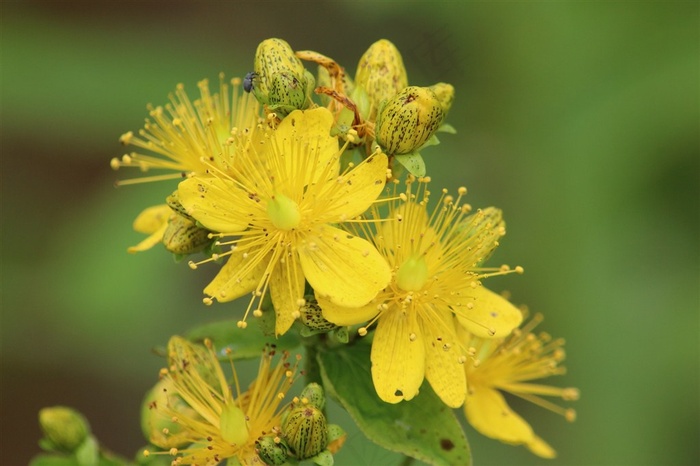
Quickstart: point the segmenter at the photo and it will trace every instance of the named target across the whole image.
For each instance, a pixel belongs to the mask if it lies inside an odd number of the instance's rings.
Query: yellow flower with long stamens
[[[148,106],[149,117],[137,135],[130,131],[120,137],[121,144],[137,147],[141,152],[134,151],[119,158],[112,159],[111,165],[114,170],[124,167],[134,167],[150,175],[118,181],[117,186],[154,181],[181,179],[189,173],[204,173],[211,162],[224,167],[234,163],[236,148],[231,132],[233,128],[252,138],[260,119],[260,106],[255,99],[241,90],[241,80],[235,77],[228,84],[220,73],[218,93],[211,94],[208,79],[198,82],[200,97],[192,102],[182,84],[178,84],[174,93],[169,96],[170,102],[164,106]],[[149,249],[161,240],[172,212],[165,205],[146,208],[137,218],[134,225],[134,230],[151,235],[138,245],[128,249],[131,253]],[[154,170],[160,173],[151,175]]]
[[[214,299],[224,302],[252,293],[251,301],[239,326],[244,327],[249,311],[260,317],[262,299],[269,291],[276,314],[276,335],[284,334],[300,314],[299,310],[304,304],[305,279],[320,294],[338,305],[362,306],[371,300],[390,281],[390,270],[385,260],[370,242],[333,225],[351,221],[366,211],[375,201],[384,188],[387,176],[387,157],[380,152],[341,173],[339,159],[345,147],[339,148],[337,138],[329,135],[334,118],[326,108],[292,112],[273,130],[268,128],[261,144],[248,144],[248,152],[237,153],[237,164],[224,171],[212,166],[207,177],[193,176],[180,183],[178,190],[180,201],[188,213],[204,227],[216,233],[219,246],[227,247],[227,251],[199,263],[190,262],[191,267],[222,257],[228,257],[227,263],[204,291],[211,298],[204,298],[207,305]]]
[[[174,447],[159,454],[169,454],[175,456],[173,464],[208,466],[218,464],[228,458],[234,458],[242,465],[258,465],[263,464],[256,452],[255,441],[263,435],[280,431],[282,413],[287,404],[282,404],[297,375],[298,359],[292,366],[287,362],[288,354],[284,353],[277,364],[273,365],[274,350],[266,350],[262,356],[257,377],[243,393],[232,361],[233,387],[229,384],[210,341],[205,341],[205,347],[194,344],[180,337],[174,336],[168,344],[169,368],[161,370],[161,378],[167,381],[172,393],[163,395],[159,401],[151,404],[149,408],[171,419],[177,427],[176,432],[164,432],[152,440],[158,443],[169,434],[168,445],[188,445],[181,448]],[[154,454],[145,450],[146,455]]]
[[[543,398],[549,396],[558,397],[566,401],[579,399],[579,391],[574,388],[562,388],[534,383],[535,380],[565,373],[565,368],[559,364],[565,359],[564,339],[554,339],[547,333],[533,334],[533,330],[543,319],[540,313],[521,328],[515,330],[506,339],[485,339],[466,331],[460,330],[463,342],[469,346],[473,361],[464,365],[469,385],[464,411],[470,424],[483,435],[514,445],[525,445],[536,455],[546,458],[556,457],[554,449],[534,433],[530,425],[509,407],[502,393],[507,392],[562,415],[569,421],[573,421],[576,415],[574,410],[561,407]]]
[[[482,268],[481,264],[492,252],[505,230],[500,211],[494,208],[483,209],[469,216],[470,206],[459,202],[467,189],[460,188],[457,200],[443,192],[439,205],[430,214],[427,209],[428,194],[427,187],[428,178],[420,179],[414,193],[415,178],[409,176],[406,192],[396,196],[389,206],[388,221],[377,224],[376,230],[372,230],[365,224],[358,224],[393,268],[392,282],[367,305],[355,308],[343,307],[317,294],[317,299],[326,319],[339,325],[351,325],[369,321],[376,326],[371,353],[373,382],[380,399],[393,403],[414,398],[425,377],[443,402],[452,407],[462,406],[466,392],[466,379],[463,366],[468,353],[457,337],[456,326],[462,324],[485,337],[500,337],[508,335],[521,321],[521,312],[507,301],[484,288],[479,281],[488,276],[523,270],[505,267],[494,269]],[[373,209],[373,216],[380,217],[379,209]],[[367,334],[367,327],[361,327],[360,334]]]

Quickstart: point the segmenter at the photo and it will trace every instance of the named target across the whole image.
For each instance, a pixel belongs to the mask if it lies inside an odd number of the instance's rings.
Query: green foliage
[[[413,401],[396,404],[388,404],[379,399],[372,384],[370,369],[370,346],[360,344],[319,353],[319,362],[325,387],[341,404],[349,413],[362,431],[370,440],[387,449],[401,453],[433,465],[471,465],[471,454],[467,440],[454,414],[434,393],[427,383],[422,387],[422,391]]]

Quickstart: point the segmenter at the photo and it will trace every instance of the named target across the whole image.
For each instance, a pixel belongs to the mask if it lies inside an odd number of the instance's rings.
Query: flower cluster
[[[315,339],[305,346],[371,341],[370,374],[378,398],[389,404],[412,402],[426,379],[441,401],[450,408],[464,407],[467,420],[482,434],[512,444],[523,444],[540,457],[554,457],[554,450],[533,433],[531,426],[508,407],[501,392],[514,394],[572,418],[573,412],[544,401],[541,394],[576,400],[578,391],[533,384],[528,381],[563,372],[563,341],[531,333],[540,316],[521,327],[524,313],[501,295],[487,289],[489,277],[523,272],[522,267],[484,265],[506,233],[502,212],[493,206],[475,210],[465,202],[466,188],[432,194],[422,150],[437,143],[437,131],[455,132],[445,121],[454,97],[454,87],[444,82],[425,87],[410,85],[400,52],[387,39],[375,42],[360,59],[354,79],[333,59],[314,51],[295,51],[282,39],[267,39],[258,46],[252,72],[229,83],[221,75],[218,92],[211,95],[207,80],[199,82],[200,97],[192,102],[180,84],[165,107],[149,107],[150,115],[141,131],[122,135],[121,142],[139,149],[112,161],[112,168],[136,167],[150,175],[118,183],[179,179],[165,202],[148,208],[135,219],[134,229],[149,236],[128,251],[144,251],[160,243],[179,257],[202,254],[187,261],[192,269],[221,266],[204,291],[203,304],[223,303],[242,298],[248,301],[244,313],[236,318],[239,331],[253,319],[266,317],[276,338],[291,333]],[[201,348],[175,336],[169,344],[169,365],[148,405],[152,414],[144,428],[151,443],[175,456],[175,464],[215,464],[226,458],[236,458],[240,464],[277,464],[314,457],[320,465],[343,443],[329,440],[322,405],[303,396],[283,410],[281,402],[295,377],[296,365],[272,365],[273,350],[263,354],[259,375],[247,391],[242,391],[234,370],[232,390],[210,345]],[[304,61],[319,65],[316,77],[305,68]],[[328,338],[339,329],[346,329],[345,337]],[[312,438],[292,438],[297,430]]]

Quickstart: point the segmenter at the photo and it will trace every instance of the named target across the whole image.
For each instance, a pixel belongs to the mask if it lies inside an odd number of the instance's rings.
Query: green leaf
[[[370,364],[370,345],[359,344],[319,353],[319,362],[324,385],[338,400],[347,411],[368,439],[387,449],[401,453],[432,465],[471,465],[471,454],[465,435],[451,408],[443,404],[427,383],[422,386],[420,394],[410,401],[396,404],[385,403],[377,396],[371,379]]]
[[[456,134],[457,132],[455,128],[452,125],[444,123],[437,130],[437,132],[443,132],[451,134]]]
[[[227,349],[231,350],[230,355],[234,360],[256,358],[260,356],[265,344],[274,344],[279,350],[290,350],[300,346],[300,341],[298,336],[290,332],[276,339],[269,336],[265,336],[259,326],[251,325],[244,329],[238,328],[236,318],[221,321],[205,324],[194,328],[185,334],[186,338],[192,341],[199,342],[207,338],[211,339],[216,349],[219,359],[228,359]]]
[[[397,155],[394,158],[402,165],[413,175],[417,177],[425,176],[426,172],[426,167],[424,162],[420,154],[416,152],[407,154]]]

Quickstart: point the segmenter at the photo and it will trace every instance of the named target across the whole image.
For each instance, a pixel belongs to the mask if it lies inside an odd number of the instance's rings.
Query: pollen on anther
[[[361,336],[366,336],[368,332],[366,327],[360,327],[358,330],[358,334]]]
[[[205,305],[209,306],[213,304],[213,299],[210,297],[204,297],[202,300]]]
[[[523,274],[524,272],[524,268],[521,266],[516,266],[514,270],[515,270],[515,272],[519,274]]]
[[[188,265],[192,270],[196,270],[197,269],[197,265],[194,261],[190,261],[189,260]]]
[[[302,306],[306,305],[306,300],[304,298],[300,298],[298,299],[297,299],[296,303],[298,307],[302,307]]]
[[[255,317],[261,317],[263,315],[263,311],[261,309],[257,309],[253,311],[254,318]]]
[[[464,195],[467,193],[467,188],[465,187],[460,187],[458,190],[458,194],[463,196]]]
[[[247,323],[244,321],[238,321],[237,323],[237,327],[241,329],[245,329],[247,327]]]
[[[415,341],[417,337],[418,336],[414,333],[410,333],[409,336],[409,340],[411,341]]]

